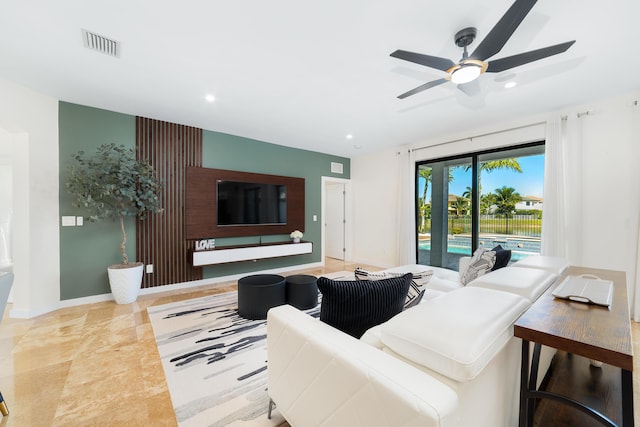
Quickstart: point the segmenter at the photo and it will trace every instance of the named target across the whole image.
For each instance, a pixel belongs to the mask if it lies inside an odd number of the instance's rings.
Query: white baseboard
[[[281,268],[248,272],[226,276],[198,280],[143,289],[140,290],[140,295],[145,295],[183,289],[192,288],[223,283],[236,281],[241,278],[249,275],[258,274],[277,274],[292,271],[321,267],[325,264],[322,262],[298,265]]]
[[[185,289],[193,290],[193,288],[215,285],[228,282],[232,282],[248,275],[257,274],[277,274],[300,270],[320,267],[324,266],[324,262],[317,262],[315,263],[305,264],[273,269],[256,271],[186,282],[141,289],[138,295],[146,295],[166,292]],[[28,319],[42,315],[59,309],[114,300],[113,299],[112,293],[84,297],[59,301],[55,306],[43,307],[36,309],[18,309],[12,308],[9,313],[10,318]]]

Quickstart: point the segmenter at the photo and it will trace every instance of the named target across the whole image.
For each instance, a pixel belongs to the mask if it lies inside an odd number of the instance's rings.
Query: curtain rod
[[[524,128],[535,126],[542,124],[546,124],[546,121],[534,123],[510,128],[498,131],[491,132],[458,139],[440,143],[432,145],[415,148],[410,150],[411,152],[453,143],[468,140],[472,141],[474,137],[475,138],[483,137],[501,133]],[[576,114],[577,118],[594,114],[594,112],[590,110],[583,111]],[[567,120],[568,116],[566,115],[561,116],[561,120]],[[635,106],[639,105],[638,104],[638,99],[631,103]]]
[[[420,150],[449,144],[462,141],[468,140],[472,141],[474,137],[475,138],[483,137],[502,133],[506,132],[525,128],[547,123],[543,121],[534,123],[510,128],[501,130],[472,136],[458,139],[440,143],[432,145],[415,148],[410,150],[413,151],[411,152]]]

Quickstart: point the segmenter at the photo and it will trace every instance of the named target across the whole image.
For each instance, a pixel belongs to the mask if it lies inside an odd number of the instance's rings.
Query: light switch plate
[[[153,264],[150,264],[146,265],[146,273],[150,274],[153,273]]]
[[[75,226],[76,224],[76,217],[74,216],[62,216],[62,226]]]
[[[83,217],[81,216],[77,216],[76,219],[76,225],[79,226],[83,226]]]

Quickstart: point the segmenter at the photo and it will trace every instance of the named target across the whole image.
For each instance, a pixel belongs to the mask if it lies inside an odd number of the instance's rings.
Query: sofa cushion
[[[464,272],[460,277],[460,282],[464,285],[481,276],[491,271],[496,261],[496,252],[490,250],[485,248],[477,248],[472,257],[468,266]]]
[[[381,350],[385,347],[381,339],[381,331],[383,324],[380,324],[368,329],[361,337],[360,340],[372,346]]]
[[[412,307],[419,303],[424,295],[424,291],[434,272],[430,270],[424,270],[422,271],[415,271],[410,272],[413,276],[412,281],[407,294],[404,306],[405,309]],[[409,272],[393,272],[385,271],[373,272],[357,267],[356,267],[354,271],[355,278],[358,280],[378,280],[396,277],[400,277]]]
[[[404,311],[381,326],[380,340],[392,351],[409,360],[457,381],[468,381],[476,377],[490,361],[513,336],[513,323],[530,305],[528,300],[516,294],[475,287],[466,287],[424,302],[413,309]]]
[[[501,245],[498,245],[491,250],[496,252],[496,260],[492,270],[493,271],[506,267],[511,259],[512,251],[504,249]]]
[[[571,265],[566,259],[559,257],[535,255],[531,255],[516,262],[511,265],[513,267],[533,268],[545,270],[560,275]]]
[[[467,284],[467,287],[479,287],[513,293],[521,296],[532,302],[538,299],[557,279],[557,275],[540,269],[507,267],[490,273],[480,277]]]
[[[384,322],[402,311],[406,297],[413,275],[409,273],[400,277],[389,278],[376,281],[336,281],[321,276],[317,283],[322,296],[320,315],[320,320],[356,338],[360,338],[365,331],[371,327]]]

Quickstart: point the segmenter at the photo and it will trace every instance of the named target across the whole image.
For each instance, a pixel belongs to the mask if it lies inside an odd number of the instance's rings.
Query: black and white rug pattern
[[[276,409],[270,421],[267,416],[269,398],[267,392],[267,375],[266,320],[248,320],[239,316],[237,310],[237,292],[225,293],[147,308],[153,329],[177,420],[180,427],[195,426],[277,426],[286,423]],[[310,315],[319,316],[320,304],[315,308],[307,311]]]

